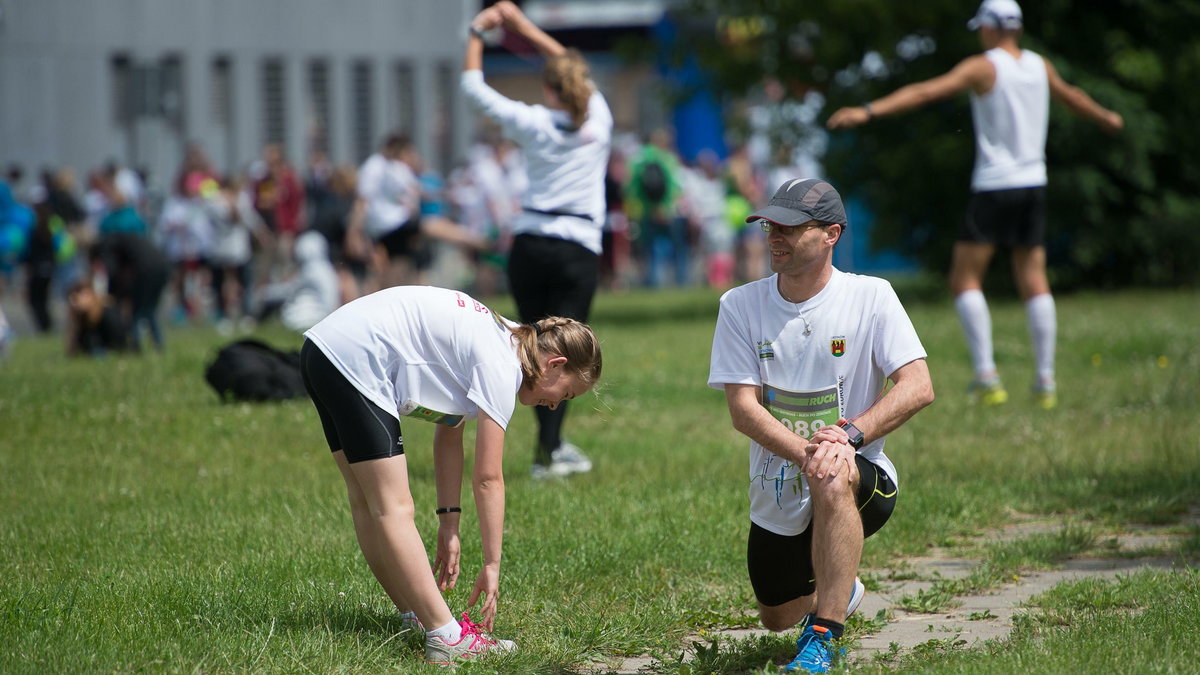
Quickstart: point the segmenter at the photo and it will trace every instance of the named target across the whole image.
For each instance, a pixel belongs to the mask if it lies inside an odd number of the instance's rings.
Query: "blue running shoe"
[[[809,625],[797,640],[797,656],[783,668],[785,672],[826,673],[830,671],[835,657],[844,654],[844,650],[837,650],[832,644],[832,640],[827,628],[820,626]]]

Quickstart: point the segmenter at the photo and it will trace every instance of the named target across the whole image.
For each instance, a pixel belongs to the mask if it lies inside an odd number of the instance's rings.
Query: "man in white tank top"
[[[984,404],[1002,404],[1009,398],[1001,382],[993,356],[990,313],[982,291],[982,280],[997,246],[1012,248],[1014,281],[1026,306],[1037,371],[1034,392],[1038,404],[1046,409],[1056,406],[1054,367],[1057,316],[1046,274],[1044,239],[1046,168],[1044,154],[1050,97],[1112,134],[1123,129],[1122,116],[1097,104],[1087,93],[1063,80],[1048,60],[1019,46],[1023,25],[1022,10],[1014,0],[984,0],[967,27],[977,32],[985,52],[966,58],[945,74],[903,87],[866,105],[839,109],[827,121],[829,129],[850,128],[865,124],[876,117],[899,114],[965,91],[970,94],[976,146],[970,205],[952,255],[950,283],[976,375],[970,390]]]

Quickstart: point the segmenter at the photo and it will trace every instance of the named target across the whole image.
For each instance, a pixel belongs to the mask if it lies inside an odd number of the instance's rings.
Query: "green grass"
[[[58,339],[22,339],[0,373],[0,672],[425,672],[416,636],[405,634],[357,550],[341,483],[307,400],[271,405],[221,404],[202,379],[203,368],[224,340],[205,329],[175,329],[164,355],[65,360]],[[605,344],[603,388],[571,405],[567,432],[597,463],[592,475],[544,485],[528,480],[533,440],[532,412],[519,410],[511,426],[506,456],[508,506],[498,635],[520,640],[520,653],[470,666],[467,672],[570,672],[596,660],[643,653],[658,655],[662,672],[757,672],[767,661],[784,659],[791,640],[781,635],[743,646],[684,639],[699,628],[745,625],[754,600],[744,574],[746,441],[730,428],[722,394],[705,386],[717,294],[703,291],[601,295],[592,320]],[[1190,290],[1059,297],[1059,409],[1041,412],[1026,393],[1032,371],[1023,307],[1001,298],[992,300],[998,361],[1013,399],[1003,410],[979,410],[963,394],[971,375],[958,322],[947,300],[911,301],[908,309],[928,351],[938,400],[889,439],[888,452],[900,469],[901,496],[893,521],[867,543],[863,565],[904,575],[902,559],[937,546],[972,554],[984,563],[969,583],[981,588],[999,583],[995,575],[1051,564],[1065,555],[1103,551],[1104,534],[1137,525],[1168,525],[1183,535],[1179,553],[1196,557],[1200,536],[1193,515],[1200,499],[1200,293]],[[1030,624],[1002,651],[963,650],[947,638],[880,666],[952,672],[974,669],[1074,671],[1127,668],[1127,658],[1098,643],[1132,641],[1142,656],[1163,644],[1153,661],[1162,672],[1187,671],[1200,659],[1200,646],[1181,637],[1197,617],[1196,575],[1144,574],[1107,591],[1128,621],[1110,622],[1086,610],[1083,591],[1065,592],[1051,615],[1033,612]],[[429,426],[411,422],[404,427],[420,528],[427,537],[436,533]],[[1065,533],[980,550],[975,535],[1030,518],[1062,521]],[[465,489],[463,582],[447,596],[455,612],[464,610],[479,559],[476,521]],[[300,338],[268,325],[258,335],[280,346],[298,346]],[[511,317],[512,302],[500,298],[492,306]],[[969,590],[961,583],[941,588],[950,596]]]

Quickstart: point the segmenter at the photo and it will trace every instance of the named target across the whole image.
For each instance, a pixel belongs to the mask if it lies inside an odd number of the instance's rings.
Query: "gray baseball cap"
[[[796,226],[815,220],[827,223],[835,223],[847,227],[848,221],[842,199],[836,189],[826,181],[813,178],[806,179],[798,178],[786,182],[779,188],[766,206],[757,210],[745,219],[747,223],[762,219],[785,226]]]

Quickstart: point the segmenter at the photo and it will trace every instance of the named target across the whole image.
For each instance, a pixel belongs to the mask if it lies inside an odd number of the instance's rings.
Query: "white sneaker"
[[[591,471],[593,462],[576,446],[567,442],[562,442],[559,447],[551,452],[552,467],[559,464],[567,473],[585,473]]]
[[[534,463],[531,468],[531,478],[534,480],[546,480],[566,477],[570,472],[564,465],[555,463],[548,465]]]
[[[451,665],[456,662],[474,659],[490,654],[511,652],[518,648],[514,641],[497,639],[482,631],[481,627],[471,622],[464,611],[462,621],[458,622],[462,630],[462,635],[457,642],[451,643],[440,637],[427,635],[425,642],[425,657],[427,663],[435,665]]]

